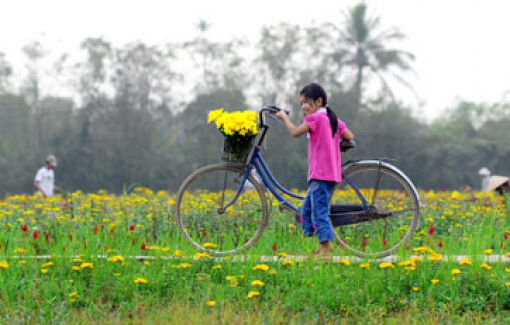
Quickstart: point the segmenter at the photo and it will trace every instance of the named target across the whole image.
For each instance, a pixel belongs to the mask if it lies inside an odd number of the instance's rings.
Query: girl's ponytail
[[[332,137],[335,137],[335,135],[338,130],[338,119],[334,111],[331,109],[326,105],[327,115],[329,119],[332,132]]]

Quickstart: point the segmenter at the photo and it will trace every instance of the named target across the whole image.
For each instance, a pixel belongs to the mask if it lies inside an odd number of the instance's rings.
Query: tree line
[[[161,45],[150,45],[140,42],[117,47],[104,38],[88,38],[80,44],[80,59],[64,54],[48,66],[46,48],[35,40],[22,49],[26,61],[21,84],[14,87],[13,73],[17,70],[0,51],[0,194],[33,192],[33,177],[49,152],[55,154],[59,160],[56,176],[57,184],[68,190],[95,191],[101,189],[119,192],[136,183],[157,189],[176,191],[184,178],[198,167],[221,160],[222,138],[213,125],[207,125],[207,112],[220,107],[230,110],[258,109],[264,104],[275,104],[292,110],[292,119],[299,124],[303,118],[297,98],[298,91],[309,82],[319,82],[327,90],[331,107],[355,134],[357,148],[344,155],[343,159],[389,157],[420,187],[435,189],[469,187],[479,188],[478,169],[485,166],[497,174],[510,175],[510,105],[506,103],[479,103],[461,102],[455,107],[445,108],[441,117],[431,123],[420,119],[413,110],[395,99],[391,86],[398,82],[406,84],[406,76],[412,71],[413,53],[392,47],[406,36],[396,28],[382,29],[380,17],[368,14],[366,4],[361,4],[345,10],[343,20],[306,26],[279,24],[262,28],[259,39],[254,45],[240,38],[218,43],[208,38],[209,24],[203,21],[198,24],[196,35],[187,42]],[[306,139],[292,140],[281,125],[273,121],[265,146],[268,164],[280,181],[290,187],[306,188]],[[61,79],[73,95],[63,96],[47,84]]]

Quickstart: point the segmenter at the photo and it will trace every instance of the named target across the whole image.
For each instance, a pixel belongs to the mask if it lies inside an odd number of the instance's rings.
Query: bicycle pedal
[[[282,203],[280,203],[279,206],[279,211],[282,212],[287,209],[285,205]]]

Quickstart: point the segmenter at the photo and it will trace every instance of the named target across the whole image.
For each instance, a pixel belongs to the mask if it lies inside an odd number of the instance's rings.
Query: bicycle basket
[[[246,160],[249,154],[254,142],[255,136],[226,136],[224,142],[224,146],[221,158],[224,161],[235,163],[245,163]]]

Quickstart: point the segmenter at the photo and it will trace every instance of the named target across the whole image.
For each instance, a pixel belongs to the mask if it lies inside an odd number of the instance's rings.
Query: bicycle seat
[[[345,152],[350,149],[355,148],[355,141],[353,140],[351,141],[341,141],[340,144],[340,150],[341,152]]]

